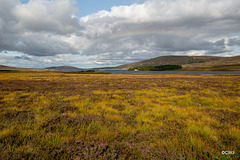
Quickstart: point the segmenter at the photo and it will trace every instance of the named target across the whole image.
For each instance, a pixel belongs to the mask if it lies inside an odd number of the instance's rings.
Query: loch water
[[[96,70],[96,72],[103,72],[115,74],[184,74],[195,75],[193,74],[202,75],[230,75],[228,74],[233,75],[240,75],[240,72],[236,71],[238,72],[224,71],[136,71],[120,70]]]

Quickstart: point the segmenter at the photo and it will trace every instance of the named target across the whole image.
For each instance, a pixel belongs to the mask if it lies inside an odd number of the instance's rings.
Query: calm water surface
[[[227,74],[236,75],[240,75],[240,72],[235,72],[219,71],[140,71],[134,72],[136,71],[120,70],[105,70],[103,71],[98,71],[100,72],[105,72],[115,74],[136,74],[143,73],[160,74],[187,74],[191,75],[195,74],[202,75],[212,75]],[[95,70],[97,71],[99,70]]]

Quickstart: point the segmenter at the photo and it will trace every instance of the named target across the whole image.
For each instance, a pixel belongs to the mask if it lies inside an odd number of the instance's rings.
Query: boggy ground
[[[150,75],[85,74],[17,72],[19,73],[0,73],[0,159],[117,159],[239,159],[240,153],[240,76],[221,75],[217,76],[197,75]],[[222,155],[220,151],[234,151],[235,155]]]

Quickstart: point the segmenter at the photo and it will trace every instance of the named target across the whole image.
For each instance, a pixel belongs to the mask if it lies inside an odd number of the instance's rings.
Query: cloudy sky
[[[84,68],[114,66],[138,61],[164,55],[189,55],[233,56],[240,55],[240,0],[100,0],[0,0],[0,65],[4,65],[22,67],[34,67],[39,68],[52,66],[69,65]]]

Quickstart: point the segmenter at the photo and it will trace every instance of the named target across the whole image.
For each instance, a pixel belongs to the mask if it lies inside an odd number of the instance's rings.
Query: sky
[[[53,66],[69,65],[81,68],[86,68],[116,66],[123,64],[130,63],[160,56],[173,55],[202,56],[240,56],[240,1],[234,0],[124,0],[27,0],[0,0],[0,65],[4,65],[29,68],[43,68]]]

